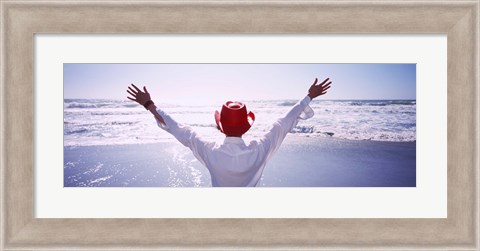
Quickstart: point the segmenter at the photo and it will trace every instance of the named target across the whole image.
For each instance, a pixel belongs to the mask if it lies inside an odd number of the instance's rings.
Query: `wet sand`
[[[288,135],[280,148],[267,165],[258,187],[416,187],[416,142],[391,142],[356,140],[344,140],[326,137],[311,138],[293,135]],[[196,160],[190,150],[176,141],[166,143],[94,146],[64,147],[64,187],[211,187],[209,171]]]

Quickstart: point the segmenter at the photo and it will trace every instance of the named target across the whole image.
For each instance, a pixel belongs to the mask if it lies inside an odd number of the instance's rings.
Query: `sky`
[[[416,100],[416,64],[410,64],[64,64],[64,99],[126,99],[127,95],[126,89],[132,82],[140,87],[147,86],[153,101],[194,101],[198,102],[236,100],[241,101],[254,100],[299,99],[305,96],[314,79],[318,78],[319,82],[329,77],[333,84],[326,94],[318,99],[343,99],[401,99]]]

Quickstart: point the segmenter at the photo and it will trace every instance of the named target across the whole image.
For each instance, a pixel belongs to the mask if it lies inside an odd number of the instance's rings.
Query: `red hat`
[[[225,135],[230,136],[235,136],[239,137],[249,130],[255,119],[254,115],[251,111],[247,113],[246,107],[242,102],[237,102],[227,101],[222,107],[221,113],[215,110],[215,119],[218,127]]]

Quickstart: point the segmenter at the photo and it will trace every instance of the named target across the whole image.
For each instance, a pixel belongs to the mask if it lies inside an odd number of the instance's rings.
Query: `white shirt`
[[[209,171],[211,175],[212,186],[252,187],[257,185],[260,179],[266,164],[279,147],[288,133],[294,128],[299,119],[307,119],[313,116],[313,111],[309,106],[310,99],[308,96],[296,103],[284,117],[275,122],[271,130],[258,140],[253,140],[246,144],[241,137],[226,137],[223,143],[219,144],[203,140],[189,127],[178,123],[160,109],[157,108],[157,111],[165,121],[166,125],[157,122],[158,126],[170,133],[185,146],[190,148],[195,156]]]

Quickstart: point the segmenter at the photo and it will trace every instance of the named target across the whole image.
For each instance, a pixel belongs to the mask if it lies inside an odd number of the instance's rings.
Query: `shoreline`
[[[308,141],[326,140],[350,142],[363,142],[386,143],[416,143],[416,140],[410,141],[397,141],[385,140],[363,139],[348,139],[329,136],[311,136],[297,135],[294,133],[290,133],[286,138],[282,144],[287,144],[298,143],[302,141],[310,142]],[[69,145],[63,147],[65,148],[88,147],[94,147],[117,146],[121,146],[150,145],[170,143],[177,143],[179,142],[172,137],[174,136],[168,135],[172,138],[168,139],[164,139],[154,142],[128,142],[120,144],[103,144],[81,145]],[[225,137],[223,135],[221,136],[206,140],[212,141],[216,141],[221,143]],[[254,139],[259,139],[256,137],[251,137],[247,136],[243,138],[246,143]]]

